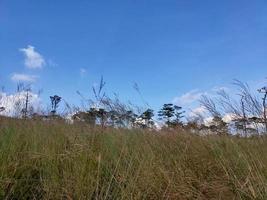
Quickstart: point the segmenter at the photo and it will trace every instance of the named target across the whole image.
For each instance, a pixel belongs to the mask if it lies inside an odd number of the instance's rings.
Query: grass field
[[[267,199],[267,137],[240,138],[227,136],[200,136],[179,132],[158,132],[137,130],[95,129],[79,125],[68,125],[60,123],[44,123],[33,121],[2,119],[0,123],[0,199],[144,199]]]

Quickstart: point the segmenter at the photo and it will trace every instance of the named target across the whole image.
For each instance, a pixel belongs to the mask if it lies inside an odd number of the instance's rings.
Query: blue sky
[[[143,103],[133,88],[134,81],[138,84],[146,101],[155,109],[164,103],[172,102],[183,97],[187,100],[193,98],[206,91],[210,91],[217,87],[227,87],[234,78],[249,82],[256,82],[263,79],[267,76],[267,0],[226,0],[222,1],[206,0],[103,0],[92,1],[88,0],[56,0],[0,0],[0,85],[5,87],[8,92],[15,90],[17,80],[25,80],[33,83],[34,90],[43,89],[42,99],[48,100],[49,95],[58,94],[64,97],[66,101],[79,105],[80,99],[75,90],[81,91],[85,96],[92,96],[91,86],[98,82],[102,74],[107,84],[107,91],[118,93],[123,100],[130,100],[138,104]]]

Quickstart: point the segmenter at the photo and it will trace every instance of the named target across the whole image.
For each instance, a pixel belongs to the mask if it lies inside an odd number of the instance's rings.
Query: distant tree
[[[96,122],[96,112],[94,108],[92,108],[88,111],[84,112],[80,111],[73,115],[72,118],[74,121],[75,122],[83,122],[92,126],[94,126]]]
[[[210,125],[208,127],[209,130],[220,135],[228,134],[228,124],[223,121],[221,112],[219,110],[218,106],[214,100],[204,95],[203,95],[200,100],[200,104],[213,116],[213,118]]]
[[[62,99],[60,96],[56,95],[52,96],[50,96],[51,104],[51,114],[54,115],[55,115],[60,102],[61,102],[61,98]]]
[[[0,112],[2,112],[6,109],[5,108],[4,106],[0,106]],[[0,101],[1,103],[2,96],[1,91],[0,94]],[[4,90],[4,88],[2,88],[2,93]]]
[[[148,109],[142,113],[136,120],[137,120],[137,125],[141,127],[142,128],[150,128],[154,126],[153,115],[154,117],[154,111],[152,109]]]
[[[105,109],[101,108],[97,110],[97,116],[100,120],[100,122],[102,129],[105,125],[107,120],[107,115],[108,113]]]
[[[260,98],[252,93],[247,83],[242,83],[241,81],[235,80],[234,84],[239,88],[239,94],[241,97],[240,106],[235,106],[237,112],[231,112],[234,113],[237,117],[237,121],[240,121],[236,124],[240,126],[239,128],[243,128],[243,133],[246,135],[253,129],[257,130],[258,133],[262,131],[262,128],[260,128],[264,122],[263,123],[262,117],[263,111],[261,102]],[[259,90],[260,93],[262,93],[262,90]],[[250,126],[248,125],[252,125],[254,128]]]
[[[158,113],[158,117],[159,116],[161,120],[165,120],[166,125],[169,127],[174,127],[181,126],[182,124],[181,120],[183,117],[183,115],[181,115],[185,112],[181,111],[182,107],[174,105],[170,103],[168,104],[164,104],[162,108]]]
[[[267,104],[266,106],[267,101],[266,103],[267,97],[267,87],[264,87],[260,89],[259,88],[258,92],[263,94],[262,102],[263,110],[263,117],[265,128],[265,132],[267,132]]]
[[[200,126],[202,126],[198,124],[197,121],[189,121],[184,127],[184,129],[190,132],[193,132],[194,133],[200,130]]]
[[[234,113],[235,115],[235,116],[232,120],[233,124],[234,122],[234,127],[236,128],[237,132],[246,137],[248,134],[248,126],[250,123],[246,113],[246,110],[244,97],[243,95],[239,95],[241,96],[240,103],[240,108],[236,106],[235,109],[238,110]],[[240,109],[237,109],[238,108]]]
[[[132,126],[134,122],[137,117],[137,116],[133,111],[129,110],[119,110],[115,108],[115,109],[110,111],[107,113],[109,120],[111,126],[116,127],[125,127],[127,128],[132,127]]]
[[[151,109],[147,109],[146,111],[142,113],[141,117],[146,120],[152,120],[152,119],[154,115],[154,111]]]
[[[263,132],[267,132],[267,87],[263,87],[257,91],[264,96],[261,98],[257,95],[251,92],[250,88],[247,84],[242,82],[238,80],[234,80],[233,84],[238,87],[238,95],[241,97],[239,101],[237,101],[237,98],[233,98],[223,90],[217,91],[217,97],[212,99],[206,96],[202,96],[200,100],[200,104],[216,119],[221,118],[226,115],[231,115],[231,121],[228,126],[234,125],[234,126],[238,132],[245,136],[249,134],[257,132],[258,133]]]
[[[121,123],[120,116],[120,115],[116,110],[112,110],[108,112],[109,120],[110,118],[110,123],[112,127],[116,127],[117,125]]]
[[[25,98],[19,98],[15,103],[15,110],[16,110],[21,113],[17,113],[17,114],[21,114],[23,118],[27,118],[29,114],[31,114],[33,112],[33,108],[30,104],[31,99],[32,95],[31,91],[31,86],[29,85],[25,85],[22,83],[18,83],[17,86],[17,93],[21,95]]]
[[[5,107],[0,107],[0,112],[1,112],[5,111]]]
[[[162,109],[158,112],[158,117],[159,115],[160,119],[165,119],[166,121],[167,126],[170,126],[172,117],[174,117],[175,113],[175,110],[173,104],[164,104]]]
[[[137,109],[132,107],[131,103],[126,104],[121,101],[116,93],[113,93],[114,97],[110,97],[106,95],[105,89],[106,83],[103,78],[103,76],[102,75],[99,84],[95,84],[92,88],[93,92],[93,98],[85,98],[78,90],[77,93],[83,100],[82,102],[84,107],[84,111],[88,109],[88,107],[94,109],[95,114],[96,118],[96,124],[101,124],[103,128],[103,126],[110,126],[118,128],[119,127],[127,128],[134,127],[135,125],[136,119],[138,116],[133,112]],[[137,111],[135,112],[140,113],[138,109]]]
[[[222,118],[218,116],[214,116],[216,117],[213,117],[211,124],[209,127],[209,129],[213,132],[217,133],[219,135],[227,135],[228,133],[228,127],[226,122],[224,122]]]
[[[30,88],[26,88],[28,89],[25,89],[25,94],[26,92],[25,97],[25,105],[23,109],[22,108],[22,113],[24,118],[27,118],[29,109],[30,99],[30,95],[31,97],[30,93],[31,89]]]
[[[175,113],[175,117],[172,123],[173,123],[173,126],[178,127],[176,126],[180,127],[184,125],[183,124],[181,120],[184,116],[182,115],[186,112],[184,111],[182,111],[182,107],[174,105]]]
[[[128,112],[127,110],[124,116],[124,119],[126,123],[126,127],[130,127],[133,126],[134,122],[138,116],[138,115],[133,112],[132,110],[128,110]]]

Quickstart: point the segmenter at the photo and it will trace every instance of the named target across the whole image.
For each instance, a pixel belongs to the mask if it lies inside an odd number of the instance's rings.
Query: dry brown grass
[[[246,138],[209,136],[202,137],[186,133],[140,131],[142,130],[93,129],[86,126],[67,125],[62,123],[41,123],[43,122],[1,119],[0,124],[0,199],[224,199],[267,199],[267,137]]]

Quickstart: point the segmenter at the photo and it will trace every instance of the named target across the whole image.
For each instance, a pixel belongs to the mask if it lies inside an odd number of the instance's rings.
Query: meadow
[[[131,130],[108,128],[104,129],[85,125],[69,125],[59,122],[46,122],[30,120],[23,120],[3,118],[0,122],[0,199],[267,199],[267,136],[245,138],[230,136],[201,136],[181,131],[156,131],[136,129]]]

